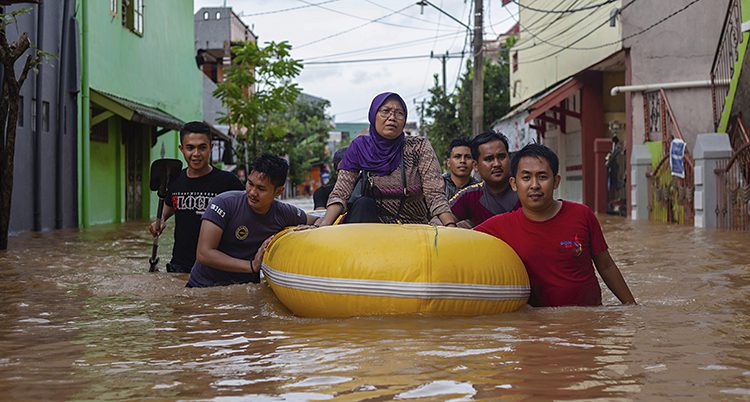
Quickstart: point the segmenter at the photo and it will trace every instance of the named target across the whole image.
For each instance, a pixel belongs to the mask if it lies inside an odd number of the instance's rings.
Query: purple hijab
[[[407,111],[406,104],[398,94],[391,92],[385,92],[376,96],[372,101],[368,115],[369,123],[369,136],[361,135],[354,139],[351,143],[343,159],[339,165],[339,169],[353,171],[365,170],[369,171],[375,176],[385,176],[397,169],[401,162],[401,148],[404,142],[405,135],[402,131],[400,136],[393,140],[385,139],[376,132],[375,123],[378,109],[390,96],[398,100],[406,115]]]

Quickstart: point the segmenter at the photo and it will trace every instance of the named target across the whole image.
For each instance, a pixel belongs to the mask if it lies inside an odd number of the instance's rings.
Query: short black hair
[[[270,153],[264,153],[253,161],[252,165],[251,172],[256,172],[264,174],[269,177],[272,184],[276,187],[284,185],[287,177],[289,166],[286,160]]]
[[[348,148],[349,147],[345,147],[338,149],[334,154],[332,159],[333,169],[337,171],[338,170],[338,166],[341,161],[343,158]]]
[[[463,146],[471,148],[471,140],[467,137],[463,136],[461,136],[452,140],[449,145],[446,152],[446,158],[450,158],[452,153],[453,148]]]
[[[190,134],[204,134],[208,136],[209,142],[211,139],[210,127],[205,122],[199,121],[191,121],[183,125],[180,130],[180,143],[182,143],[184,136]]]
[[[493,131],[489,131],[476,135],[471,141],[471,148],[472,156],[475,160],[479,160],[479,146],[492,141],[498,140],[502,141],[506,148],[506,151],[510,152],[507,137],[501,133]]]
[[[551,167],[553,175],[557,176],[559,167],[559,160],[554,151],[544,145],[535,143],[529,143],[520,150],[514,153],[511,162],[511,176],[515,178],[520,159],[524,157],[533,157],[545,159]]]

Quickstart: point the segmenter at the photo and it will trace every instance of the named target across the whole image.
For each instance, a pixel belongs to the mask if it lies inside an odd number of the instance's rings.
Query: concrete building
[[[715,21],[722,21],[728,0],[687,3],[681,0],[668,0],[633,4],[631,0],[598,3],[592,8],[593,2],[578,2],[573,0],[532,2],[521,0],[519,39],[511,50],[511,112],[494,126],[510,131],[511,143],[517,140],[519,145],[532,140],[543,142],[557,152],[561,160],[560,173],[562,177],[559,196],[587,204],[597,212],[632,206],[627,155],[621,160],[617,184],[623,187],[614,197],[607,193],[607,172],[604,167],[604,158],[612,146],[611,138],[617,135],[628,156],[635,145],[652,142],[655,164],[662,160],[665,140],[682,136],[690,148],[697,134],[711,129],[710,88],[705,84],[721,28]]]
[[[78,42],[76,36],[78,25],[74,17],[76,0],[63,0],[35,5],[24,4],[5,7],[3,11],[7,13],[31,6],[31,12],[19,15],[16,23],[8,26],[6,30],[10,42],[15,41],[22,32],[28,33],[33,46],[55,56],[45,59],[36,72],[32,71],[21,89],[21,99],[15,147],[13,192],[11,204],[10,233],[76,227],[78,223],[78,210],[76,189],[77,183],[76,157],[77,131],[77,115],[76,95],[79,89],[79,77]],[[22,56],[16,66],[16,70],[19,74],[26,56]]]
[[[228,110],[222,105],[221,101],[213,96],[217,84],[224,81],[225,68],[230,65],[232,60],[231,47],[244,41],[257,41],[257,37],[230,7],[203,7],[194,14],[195,34],[195,58],[196,62],[203,73],[203,119],[212,129],[214,143],[213,152],[213,161],[221,167],[231,168],[234,161],[231,155],[235,135],[231,131],[229,126],[218,122],[219,117],[227,114]]]

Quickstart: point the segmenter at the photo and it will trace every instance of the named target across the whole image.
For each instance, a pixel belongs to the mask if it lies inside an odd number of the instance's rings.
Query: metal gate
[[[126,221],[143,219],[142,189],[144,152],[142,126],[128,122],[123,122],[123,139],[125,143],[125,162],[126,184],[125,201]]]

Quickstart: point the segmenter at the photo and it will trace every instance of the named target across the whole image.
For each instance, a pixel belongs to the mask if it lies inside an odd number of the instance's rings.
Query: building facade
[[[78,0],[81,50],[81,93],[79,99],[79,144],[78,154],[80,227],[148,218],[156,213],[156,196],[149,190],[149,167],[151,161],[163,157],[180,158],[178,150],[179,140],[178,130],[183,121],[202,120],[202,80],[195,62],[192,2],[177,0],[151,1],[146,8],[143,0]]]
[[[55,2],[44,2],[38,5],[21,4],[4,8],[6,13],[30,7],[32,12],[19,15],[16,22],[6,29],[9,41],[15,41],[22,32],[27,32],[33,46],[50,54],[35,71],[30,72],[22,88],[15,148],[13,189],[9,230],[10,234],[32,230],[36,231],[74,227],[78,225],[77,193],[70,190],[77,187],[76,161],[77,153],[77,111],[76,98],[79,88],[78,42],[76,36],[78,25],[73,16],[75,11],[75,0],[63,0]],[[16,72],[21,73],[25,56],[16,65]]]

